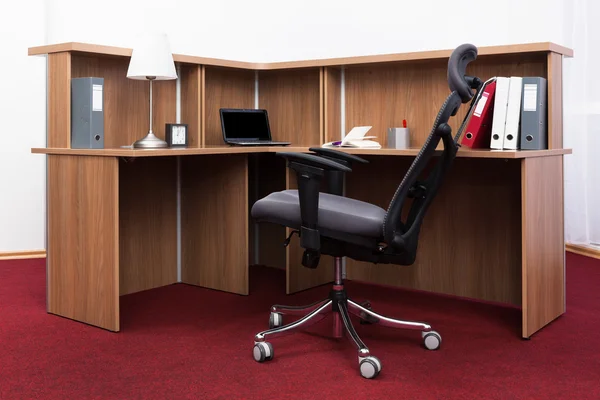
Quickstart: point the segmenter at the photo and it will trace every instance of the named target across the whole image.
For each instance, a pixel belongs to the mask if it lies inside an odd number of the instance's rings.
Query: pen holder
[[[388,148],[399,149],[406,149],[410,147],[410,133],[409,128],[388,128],[388,139],[387,144]]]

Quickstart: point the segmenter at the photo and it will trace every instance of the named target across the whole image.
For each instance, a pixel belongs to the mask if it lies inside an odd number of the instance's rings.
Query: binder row
[[[547,149],[547,80],[542,77],[495,77],[486,81],[475,103],[461,142],[463,146],[474,148],[486,148],[498,150],[534,150]]]

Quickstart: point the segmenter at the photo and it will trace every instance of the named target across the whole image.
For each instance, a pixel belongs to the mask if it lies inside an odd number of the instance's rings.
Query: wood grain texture
[[[321,131],[322,127],[321,116],[321,74],[319,68],[310,69],[278,71],[267,71],[259,73],[259,108],[264,108],[268,110],[273,140],[280,141],[290,141],[295,145],[313,145],[321,143]]]
[[[266,154],[254,155],[250,156],[254,161],[250,170],[250,195],[249,210],[256,201],[263,198],[272,193],[286,189],[286,176],[287,176],[285,159],[278,157],[271,153]],[[254,223],[250,217],[251,231],[254,231],[253,240],[249,243],[255,243],[256,247],[257,257],[251,258],[252,260],[256,259],[256,264],[283,269],[286,269],[286,250],[283,244],[286,237],[286,231],[285,227],[275,224],[267,223]]]
[[[439,50],[389,54],[308,60],[290,61],[270,63],[254,63],[175,54],[173,56],[175,62],[213,66],[261,70],[270,69],[306,68],[328,66],[335,66],[372,63],[389,63],[427,59],[448,59],[453,49]],[[28,55],[39,55],[70,51],[76,53],[107,56],[130,57],[132,52],[130,48],[125,48],[75,42],[32,47],[28,49]],[[517,44],[494,46],[478,46],[478,55],[515,54],[546,53],[550,51],[572,57],[574,53],[572,49],[549,42]]]
[[[237,147],[217,145],[194,148],[144,149],[137,150],[118,148],[92,149],[37,148],[32,148],[32,153],[39,154],[78,155],[88,155],[112,157],[116,156],[129,157],[153,157],[220,154],[261,153],[277,153],[283,150],[287,152],[300,152],[305,153],[309,152],[309,146],[288,146],[284,149],[280,146],[267,146]],[[508,150],[492,150],[478,149],[472,150],[462,147],[456,156],[462,158],[479,158],[512,159],[544,157],[559,155],[573,154],[571,149],[533,150],[522,151]],[[408,157],[413,157],[417,155],[420,149],[416,148],[404,149],[363,149],[341,148],[337,151],[347,152],[351,154],[364,155]]]
[[[325,87],[324,78],[324,68],[319,68],[319,97],[320,101],[319,108],[319,143],[323,143],[324,137],[324,126],[325,122],[324,109],[325,108],[324,103],[324,85]]]
[[[202,65],[200,73],[201,73],[200,78],[200,89],[201,119],[201,133],[200,131],[201,138],[200,142],[202,146],[206,146],[206,85],[206,67]]]
[[[447,82],[447,60],[429,60],[385,66],[365,66],[349,67],[345,71],[346,132],[356,126],[368,125],[373,127],[368,134],[376,137],[383,147],[387,147],[387,128],[392,127],[401,127],[405,118],[410,129],[410,147],[421,147],[429,134],[434,121],[440,108],[450,93]],[[546,76],[546,55],[536,56],[497,56],[480,57],[468,66],[467,73],[485,80],[493,76]],[[463,105],[455,117],[449,120],[455,134],[468,109],[468,105]]]
[[[149,132],[149,82],[129,79],[126,77],[129,61],[125,58],[102,58],[77,55],[72,57],[72,77],[104,77],[104,102],[105,134],[104,143],[106,148],[130,145],[135,141],[142,138]],[[174,123],[176,119],[176,80],[169,81],[154,81],[153,86],[153,131],[157,137],[164,138],[165,123]]]
[[[137,159],[132,162],[121,161],[119,168],[119,182],[120,272],[120,294],[124,295],[176,283],[177,279],[177,213],[176,190],[177,174],[175,157],[165,157],[156,159],[149,158]]]
[[[224,144],[221,126],[219,108],[244,108],[249,109],[254,108],[255,88],[255,82],[254,71],[248,70],[238,70],[221,68],[205,67],[205,101],[203,101],[205,113],[205,145],[220,145]]]
[[[548,70],[547,74],[548,78],[548,146],[549,149],[563,148],[563,93],[562,86],[563,82],[562,65],[562,55],[557,53],[548,53],[547,59]]]
[[[188,124],[189,147],[197,147],[202,145],[201,126],[202,92],[201,86],[202,66],[190,66],[184,65],[181,69],[181,123]]]
[[[247,157],[243,155],[186,157],[181,160],[181,222],[182,282],[200,286],[244,295],[248,295],[248,264],[249,260],[248,239],[248,176]]]
[[[70,137],[71,119],[71,53],[57,53],[48,55],[48,90],[47,99],[48,103],[47,124],[47,146],[52,147],[67,148],[71,147]]]
[[[119,218],[118,201],[119,191],[117,158],[79,156],[48,156],[48,250],[47,263],[48,267],[47,286],[48,312],[113,331],[119,331]]]
[[[324,135],[323,142],[325,143],[342,139],[341,126],[341,69],[326,67],[324,70],[324,99],[323,103],[324,107]]]
[[[522,160],[522,255],[523,313],[522,336],[527,338],[565,312],[565,267],[563,169],[563,158],[559,156],[536,159]]]
[[[332,282],[334,277],[334,261],[333,257],[322,255],[318,267],[315,269],[306,268],[301,263],[304,249],[300,245],[298,235],[294,235],[290,243],[286,248],[286,288],[287,294],[290,294],[321,285]],[[297,181],[295,172],[286,168],[287,179],[286,180],[287,189],[297,189]],[[291,229],[286,228],[286,237],[291,233]]]
[[[521,254],[520,161],[457,159],[428,210],[422,225],[416,261],[412,266],[382,265],[347,260],[347,277],[351,279],[401,287],[517,305],[521,304]],[[369,157],[370,164],[354,166],[352,173],[346,176],[347,196],[375,204],[387,209],[397,187],[412,161],[406,158]]]

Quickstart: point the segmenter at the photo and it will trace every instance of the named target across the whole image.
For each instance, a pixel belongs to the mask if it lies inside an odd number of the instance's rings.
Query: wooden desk
[[[177,97],[174,82],[157,82],[154,121],[159,137],[166,122],[176,122],[175,103],[180,102],[181,121],[189,124],[192,144],[188,149],[136,150],[121,147],[144,135],[148,92],[144,83],[125,79],[130,50],[73,43],[30,49],[30,54],[48,54],[48,148],[31,150],[48,156],[48,312],[118,332],[120,295],[182,282],[244,295],[248,293],[248,264],[255,263],[286,268],[288,294],[331,281],[332,265],[325,258],[317,270],[303,269],[297,240],[286,248],[280,246],[289,230],[277,226],[252,224],[248,210],[255,200],[277,189],[296,188],[295,180],[276,151],[303,151],[340,137],[342,121],[348,126],[368,124],[385,148],[385,127],[398,126],[404,118],[412,121],[411,140],[416,149],[346,149],[369,159],[371,164],[357,165],[347,177],[346,195],[387,207],[397,186],[425,138],[448,91],[444,73],[449,51],[271,64],[251,64],[176,55],[182,96]],[[523,307],[522,337],[528,337],[565,312],[563,189],[563,156],[571,151],[562,147],[562,58],[573,52],[550,43],[480,48],[480,56],[468,72],[483,79],[493,76],[543,76],[549,79],[549,149],[540,151],[460,150],[448,178],[432,205],[423,225],[416,264],[408,267],[347,261],[347,278],[517,305]],[[82,76],[105,77],[105,150],[70,149],[70,78]],[[257,86],[259,106],[269,109],[274,139],[292,141],[291,147],[223,147],[217,111],[222,107],[254,107]],[[454,130],[466,111],[465,106],[451,122]]]

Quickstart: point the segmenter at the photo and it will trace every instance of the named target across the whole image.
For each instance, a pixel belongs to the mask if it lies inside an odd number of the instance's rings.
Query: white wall
[[[48,0],[48,39],[50,43],[77,41],[130,47],[136,32],[145,29],[161,29],[169,34],[174,52],[179,53],[251,61],[273,61],[318,58],[452,48],[464,42],[471,42],[478,46],[543,41],[563,42],[562,7],[566,0],[461,0],[455,1],[437,0],[431,1],[365,0],[307,0],[297,1],[265,0],[243,1],[203,0],[172,0],[168,2],[153,0],[137,1],[105,0],[99,8],[96,3],[78,0]]]
[[[0,56],[10,58],[0,64],[0,108],[3,124],[0,135],[0,251],[43,248],[44,213],[44,157],[30,155],[29,148],[45,144],[44,62],[42,58],[25,57],[28,46],[74,41],[131,47],[137,33],[146,30],[162,30],[169,34],[173,52],[210,57],[251,61],[275,61],[362,55],[452,48],[466,41],[479,46],[546,41],[569,45],[572,39],[573,13],[570,0],[459,0],[451,2],[444,0],[417,1],[347,0],[304,0],[300,1],[264,0],[245,1],[203,0],[172,0],[168,2],[153,0],[105,0],[100,3],[78,0],[23,0],[12,2],[12,10],[4,10],[0,17],[0,29],[17,33],[4,35],[9,50],[3,49]],[[25,121],[26,131],[17,130]]]
[[[12,1],[10,7],[3,5],[0,14],[0,37],[2,38],[0,50],[0,244],[0,252],[7,251],[45,249],[45,157],[31,154],[31,147],[45,147],[46,108],[45,95],[46,90],[45,81],[46,62],[44,57],[27,57],[27,47],[43,44],[45,37],[44,0]]]

